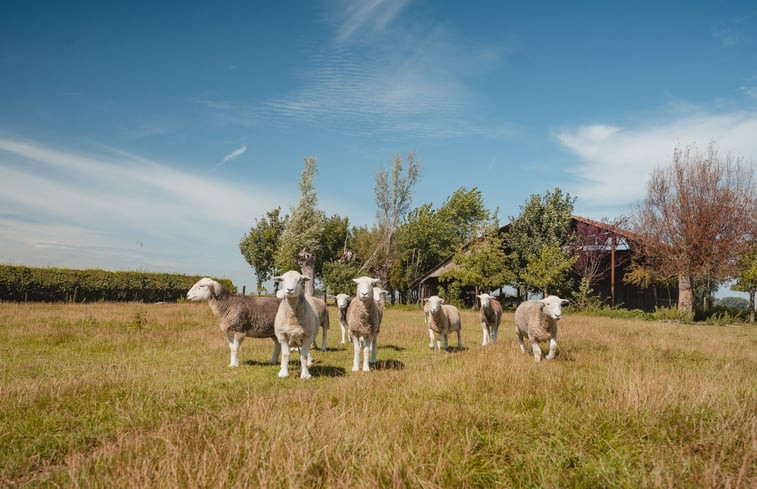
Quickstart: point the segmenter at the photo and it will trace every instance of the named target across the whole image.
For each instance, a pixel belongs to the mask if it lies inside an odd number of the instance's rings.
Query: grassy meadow
[[[752,488],[757,486],[757,328],[685,325],[583,316],[567,312],[560,322],[559,355],[554,361],[535,364],[532,356],[522,354],[513,335],[513,313],[504,315],[499,344],[483,348],[476,312],[463,311],[463,351],[430,352],[421,311],[387,310],[382,327],[376,371],[352,373],[352,345],[341,345],[335,307],[331,307],[332,324],[326,353],[315,350],[311,381],[296,377],[299,356],[293,353],[289,379],[277,379],[277,367],[264,364],[272,352],[271,340],[246,339],[241,349],[239,369],[228,369],[229,348],[206,304],[95,303],[91,304],[1,304],[0,309],[0,487],[84,487],[88,488],[333,487],[498,487],[587,488],[692,487]]]

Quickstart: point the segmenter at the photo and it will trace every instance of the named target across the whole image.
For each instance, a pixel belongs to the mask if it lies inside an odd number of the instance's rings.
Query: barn
[[[668,307],[677,305],[678,291],[676,286],[643,288],[633,285],[624,283],[623,279],[631,262],[634,244],[634,234],[614,226],[580,216],[573,215],[567,232],[579,258],[571,273],[571,279],[578,283],[582,276],[592,276],[592,288],[603,300],[607,304],[630,309],[638,309],[651,312],[657,307]],[[456,266],[452,254],[410,284],[411,302],[420,301],[438,293],[440,275]],[[466,292],[466,300],[471,306],[476,298],[472,289]],[[509,231],[510,223],[499,228],[500,233],[505,234]],[[504,287],[494,293],[502,293]],[[511,300],[517,302],[517,298],[512,296]]]

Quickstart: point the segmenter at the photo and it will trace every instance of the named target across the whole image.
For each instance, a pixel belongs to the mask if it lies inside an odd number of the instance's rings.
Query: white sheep
[[[347,318],[346,314],[351,298],[348,294],[341,293],[336,296],[336,303],[338,310],[338,319],[341,330],[341,344],[346,344],[346,337],[349,338],[349,329],[347,323]]]
[[[228,291],[216,281],[206,277],[201,279],[191,287],[186,296],[188,300],[193,301],[207,300],[212,312],[219,320],[219,329],[227,335],[230,351],[230,360],[229,367],[239,367],[238,354],[245,337],[262,338],[271,338],[274,343],[274,352],[268,364],[276,364],[280,353],[280,346],[274,331],[274,320],[281,300],[271,297],[257,297],[233,294]]]
[[[312,296],[314,297],[308,297],[314,307],[319,318],[319,324],[322,330],[322,334],[321,351],[326,351],[327,336],[327,332],[330,326],[329,321],[329,315],[326,302],[321,298]],[[314,337],[317,336],[317,331]]]
[[[312,297],[305,295],[303,284],[310,279],[296,271],[290,270],[279,276],[274,277],[273,280],[281,284],[284,296],[279,306],[275,317],[274,326],[275,334],[281,346],[281,365],[278,377],[283,378],[288,377],[288,366],[291,347],[300,347],[301,370],[300,378],[307,379],[312,377],[307,368],[313,364],[310,346],[313,342],[320,323],[318,312]]]
[[[551,295],[541,300],[531,300],[521,303],[515,311],[515,331],[521,349],[525,354],[527,350],[522,338],[527,337],[530,342],[535,361],[540,363],[542,356],[542,350],[538,342],[549,342],[549,352],[546,358],[551,360],[555,358],[557,350],[557,323],[562,314],[561,307],[570,301]]]
[[[374,299],[373,288],[378,283],[378,279],[363,276],[352,280],[357,284],[355,297],[350,303],[347,310],[347,319],[350,336],[354,345],[353,371],[358,371],[361,347],[364,353],[362,371],[369,371],[369,360],[376,348],[376,338],[379,332],[381,311]]]
[[[372,346],[372,350],[370,362],[371,363],[375,364],[377,360],[377,338],[380,333],[381,324],[383,320],[383,315],[387,297],[388,297],[389,291],[378,287],[374,287],[373,290],[374,301],[377,305],[379,309],[379,323],[376,335],[376,337]]]
[[[446,351],[448,348],[448,333],[457,332],[458,348],[462,349],[461,334],[461,321],[459,312],[455,306],[445,304],[443,299],[437,296],[432,296],[425,299],[424,312],[424,318],[427,323],[430,341],[429,348],[434,349],[435,344],[438,351],[441,346],[441,340],[443,337],[443,346]],[[434,335],[438,335],[437,339]]]
[[[501,321],[502,309],[501,304],[493,297],[485,293],[476,296],[480,301],[479,319],[482,329],[482,347],[497,342],[498,330]]]

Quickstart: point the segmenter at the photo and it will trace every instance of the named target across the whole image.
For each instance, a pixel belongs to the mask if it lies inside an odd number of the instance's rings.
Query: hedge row
[[[55,268],[34,268],[22,266],[0,265],[0,301],[13,301],[76,302],[105,301],[174,302],[185,296],[187,292],[202,276],[121,271],[114,272],[96,269],[82,270]],[[216,279],[229,290],[236,292],[236,288],[229,279]]]

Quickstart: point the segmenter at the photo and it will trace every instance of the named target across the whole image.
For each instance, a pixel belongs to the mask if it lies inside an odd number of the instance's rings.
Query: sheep
[[[350,336],[354,345],[353,371],[358,371],[361,346],[363,350],[363,371],[369,371],[369,358],[375,350],[376,344],[376,338],[379,332],[381,312],[374,299],[373,288],[378,283],[378,279],[364,276],[352,280],[357,284],[355,299],[350,302],[347,311],[347,319]]]
[[[345,344],[345,336],[349,337],[349,329],[347,325],[347,318],[346,314],[351,298],[348,294],[341,293],[336,296],[336,303],[338,310],[338,317],[339,323],[341,330],[341,344]]]
[[[385,306],[387,297],[388,297],[389,291],[378,287],[374,287],[373,292],[374,300],[377,304],[383,310]]]
[[[377,338],[380,333],[380,329],[383,318],[383,314],[386,301],[389,291],[378,287],[373,287],[373,293],[374,301],[377,305],[379,310],[379,322],[378,327],[372,348],[370,363],[376,364],[377,359]]]
[[[238,354],[245,336],[256,338],[271,338],[274,343],[274,352],[268,363],[273,364],[277,363],[280,352],[280,346],[274,331],[274,320],[281,300],[273,297],[256,297],[234,294],[228,291],[216,281],[206,277],[196,282],[187,293],[186,298],[191,301],[207,300],[212,312],[219,320],[219,329],[227,335],[230,349],[230,360],[229,367],[239,367]]]
[[[476,296],[480,301],[480,306],[479,319],[482,329],[483,338],[482,341],[482,347],[497,342],[498,330],[501,321],[502,309],[501,304],[493,297],[485,293]]]
[[[439,336],[436,342],[436,350],[440,349],[441,339],[443,338],[444,349],[448,350],[448,333],[457,332],[458,348],[462,350],[461,333],[461,323],[459,311],[454,306],[445,304],[443,299],[437,296],[432,296],[425,299],[424,312],[424,318],[428,326],[430,341],[429,348],[434,350],[435,334]]]
[[[319,318],[319,324],[322,330],[322,336],[321,351],[326,351],[327,336],[327,332],[329,328],[329,315],[326,302],[321,298],[312,296],[314,297],[308,297],[314,307]],[[314,340],[317,335],[317,330],[314,336]]]
[[[279,305],[275,318],[274,327],[276,337],[281,345],[281,364],[278,378],[288,377],[288,366],[291,347],[300,347],[301,370],[300,378],[307,379],[311,378],[308,368],[313,362],[309,347],[313,342],[320,323],[318,309],[314,302],[313,297],[305,295],[303,283],[311,279],[294,270],[290,270],[281,275],[274,277],[274,281],[282,285],[284,298]]]
[[[530,342],[535,361],[540,362],[542,358],[542,350],[538,343],[549,341],[549,352],[546,358],[550,360],[555,358],[557,350],[557,323],[562,314],[560,307],[570,301],[551,295],[541,300],[531,300],[521,303],[515,311],[515,332],[522,352],[528,352],[522,338],[527,336]]]

